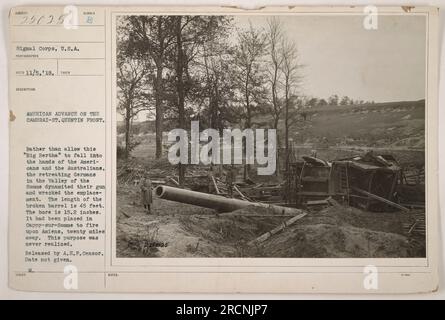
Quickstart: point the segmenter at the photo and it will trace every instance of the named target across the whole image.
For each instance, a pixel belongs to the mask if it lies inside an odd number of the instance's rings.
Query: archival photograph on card
[[[377,19],[366,22],[361,14],[341,15],[169,15],[123,14],[114,16],[113,73],[115,92],[115,156],[116,196],[114,238],[117,258],[410,258],[426,258],[425,183],[426,16],[422,15],[379,15]]]

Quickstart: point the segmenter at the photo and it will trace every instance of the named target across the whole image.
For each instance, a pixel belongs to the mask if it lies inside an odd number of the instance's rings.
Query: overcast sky
[[[363,16],[295,16],[281,16],[286,35],[296,42],[300,56],[300,62],[305,65],[304,71],[303,94],[319,97],[326,98],[332,94],[347,95],[355,99],[372,100],[378,102],[408,100],[417,100],[425,98],[425,55],[426,21],[424,16],[378,16],[378,30],[366,30],[363,26]],[[248,27],[250,20],[254,26],[267,27],[267,16],[237,16],[234,21],[238,26]]]

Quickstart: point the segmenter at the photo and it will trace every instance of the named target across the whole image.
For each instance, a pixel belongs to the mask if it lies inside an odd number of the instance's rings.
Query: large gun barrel
[[[270,209],[275,214],[298,214],[303,212],[302,210],[298,209],[267,204],[236,199],[226,198],[222,196],[209,194],[162,185],[155,188],[155,193],[159,198],[184,203],[209,208],[217,210],[219,212],[228,212],[247,207],[248,206],[256,206]]]

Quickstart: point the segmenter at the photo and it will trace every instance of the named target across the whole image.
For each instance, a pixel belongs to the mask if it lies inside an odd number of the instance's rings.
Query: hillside
[[[297,111],[298,124],[292,128],[290,136],[297,145],[311,145],[315,147],[334,146],[364,146],[371,147],[423,149],[425,144],[424,136],[425,132],[425,100],[409,101],[371,104],[366,105],[328,106],[312,108],[305,108]],[[155,132],[154,120],[133,123],[133,134],[137,135]],[[270,115],[256,116],[254,121],[259,126],[266,128],[271,128],[272,119]],[[124,123],[120,120],[117,124],[117,131],[121,136],[124,131]],[[282,137],[284,133],[284,122],[280,121],[279,133]],[[172,126],[169,121],[165,126],[165,130],[170,130]]]
[[[377,147],[401,147],[419,149],[424,149],[425,119],[425,104],[422,100],[413,102],[380,103],[371,105],[326,107],[314,109],[305,109],[299,112],[299,125],[297,130],[293,130],[291,136],[297,144],[318,144],[334,146],[343,145]],[[303,121],[303,115],[307,117]]]

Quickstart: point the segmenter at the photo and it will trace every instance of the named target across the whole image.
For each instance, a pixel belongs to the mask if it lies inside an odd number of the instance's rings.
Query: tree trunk
[[[184,113],[185,105],[185,96],[183,79],[184,61],[181,26],[182,24],[182,16],[178,16],[176,23],[176,31],[177,53],[176,69],[177,79],[177,86],[178,104],[179,128],[185,129],[185,111]],[[185,164],[179,163],[179,174],[178,172],[180,186],[183,187],[185,182]]]
[[[277,164],[275,172],[275,176],[278,176],[280,171],[280,155],[281,145],[278,130],[279,119],[279,115],[277,113],[274,118],[274,122],[273,127],[276,131],[276,154],[277,160],[276,158]]]
[[[287,179],[286,188],[286,201],[289,202],[289,201],[292,197],[290,196],[291,186],[292,181],[290,173],[289,154],[289,98],[288,85],[286,82],[285,103],[285,161],[286,181]]]
[[[127,158],[129,157],[130,147],[130,128],[131,108],[131,104],[129,103],[128,102],[126,106],[125,125],[125,158]]]
[[[285,118],[285,152],[286,160],[285,165],[286,171],[288,174],[289,170],[289,133],[288,114],[288,103],[286,103]]]
[[[251,128],[251,116],[250,101],[248,85],[249,83],[250,72],[249,70],[246,76],[245,89],[246,114],[246,123],[245,128]],[[245,182],[248,178],[249,173],[250,169],[250,165],[246,163],[244,165],[243,178]],[[243,143],[243,151],[245,156],[246,156],[246,143]],[[244,159],[247,160],[247,157]]]
[[[156,159],[162,158],[162,147],[163,149],[162,143],[163,121],[163,117],[162,94],[163,96],[162,89],[163,91],[162,84],[162,74],[163,70],[162,63],[158,61],[157,64],[157,69],[155,83],[155,100],[156,118],[155,122],[156,132]]]

